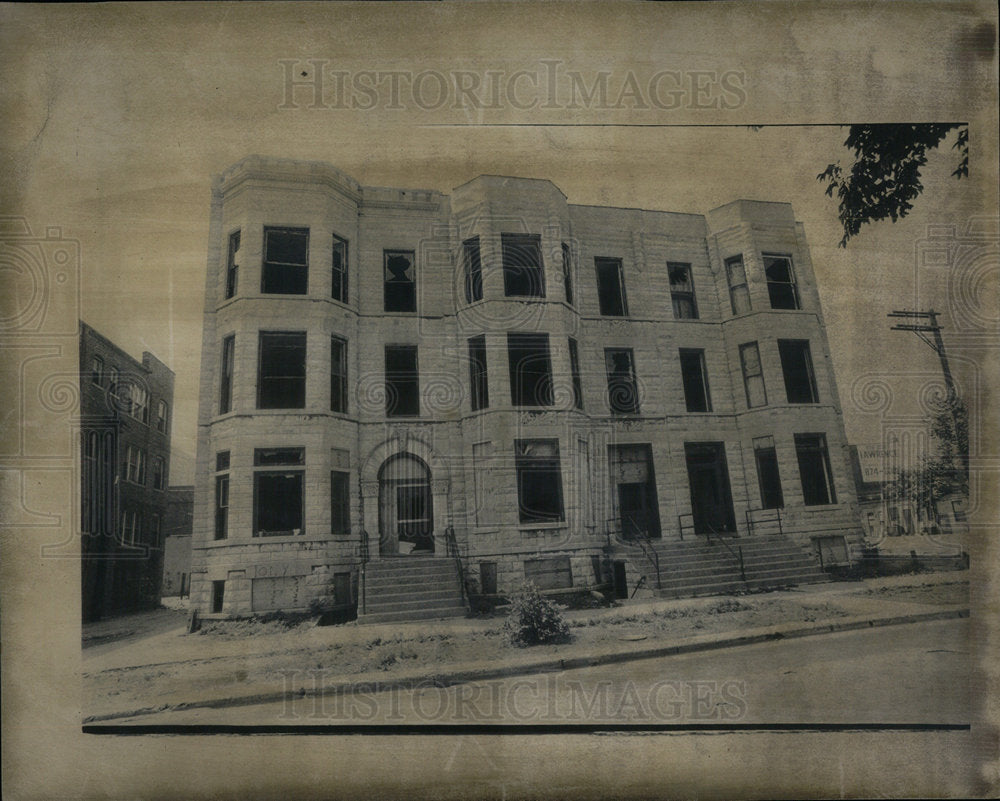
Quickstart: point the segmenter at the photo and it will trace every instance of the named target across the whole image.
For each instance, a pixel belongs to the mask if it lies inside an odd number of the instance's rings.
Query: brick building
[[[170,428],[175,374],[150,352],[144,352],[140,363],[86,323],[80,322],[80,407],[82,610],[84,621],[154,607],[159,603],[163,552],[163,528],[170,457]]]
[[[188,595],[190,588],[191,556],[191,542],[193,527],[193,502],[194,490],[193,485],[170,486],[167,491],[167,508],[163,526],[164,536],[164,547],[162,593],[162,597],[175,596],[183,597]]]
[[[225,171],[214,182],[206,290],[192,564],[192,605],[205,615],[228,615],[356,601],[369,618],[412,617],[461,611],[432,588],[457,580],[477,593],[504,593],[528,577],[545,589],[586,588],[612,579],[687,594],[728,586],[720,575],[667,575],[682,561],[716,553],[719,564],[740,555],[741,582],[815,578],[815,555],[824,550],[826,562],[852,559],[861,536],[839,401],[806,239],[788,204],[738,200],[702,215],[572,204],[550,181],[480,175],[447,195],[434,191],[364,187],[332,166],[251,156]],[[379,603],[402,584],[412,591],[392,606]]]

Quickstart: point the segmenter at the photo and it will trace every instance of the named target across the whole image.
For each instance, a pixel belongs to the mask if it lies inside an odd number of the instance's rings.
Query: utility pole
[[[930,310],[925,312],[917,311],[897,310],[888,314],[888,318],[902,318],[915,321],[910,323],[893,325],[890,330],[912,331],[924,342],[938,354],[944,378],[948,401],[954,411],[953,403],[957,398],[957,392],[950,369],[941,333],[941,328],[937,322],[937,312]]]

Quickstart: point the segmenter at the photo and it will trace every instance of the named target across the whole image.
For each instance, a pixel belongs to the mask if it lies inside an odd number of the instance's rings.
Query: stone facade
[[[363,187],[331,165],[252,157],[230,168],[214,181],[206,289],[192,563],[191,603],[204,615],[235,615],[329,603],[357,584],[362,559],[431,550],[442,556],[453,541],[468,577],[484,591],[508,592],[527,576],[548,587],[587,587],[607,580],[606,548],[617,536],[694,537],[711,532],[756,537],[775,525],[807,545],[835,537],[846,560],[857,554],[861,534],[840,406],[806,239],[788,204],[739,200],[702,215],[573,204],[549,181],[481,175],[451,192]]]

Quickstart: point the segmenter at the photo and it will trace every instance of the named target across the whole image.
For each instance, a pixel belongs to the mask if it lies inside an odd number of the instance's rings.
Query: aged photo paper
[[[688,798],[994,797],[1000,788],[997,729],[997,390],[1000,379],[997,8],[988,2],[773,2],[146,3],[0,6],[0,354],[0,497],[4,785],[9,798]]]

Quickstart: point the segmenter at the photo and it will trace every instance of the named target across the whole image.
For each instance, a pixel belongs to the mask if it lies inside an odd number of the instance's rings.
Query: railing
[[[359,553],[361,565],[360,566],[360,610],[362,614],[366,613],[366,565],[370,559],[369,533],[363,529],[361,531],[360,553]]]
[[[745,570],[743,553],[741,545],[735,551],[723,536],[710,525],[706,522],[707,529],[706,537],[709,544],[712,544],[713,533],[717,541],[722,544],[738,563],[741,579],[745,583],[747,580]]]
[[[463,559],[460,553],[454,529],[451,525],[445,528],[445,537],[446,551],[447,555],[455,560],[457,567],[463,603],[467,609],[471,608],[471,602],[468,593],[464,572]]]
[[[678,515],[678,529],[681,541],[684,539],[685,530],[689,530],[692,535],[697,533],[694,526],[694,518],[693,513],[682,513]]]
[[[628,543],[636,543],[654,569],[657,589],[662,589],[661,573],[658,554],[647,531],[630,514],[622,517],[609,518],[606,523],[609,539],[612,529],[620,533],[620,539]],[[624,520],[628,520],[631,524],[630,533],[635,537],[625,537]]]
[[[777,523],[777,533],[783,536],[783,522],[782,511],[780,507],[770,509],[746,509],[745,516],[748,533],[752,536],[755,532],[755,527],[769,523]],[[759,513],[770,513],[770,516],[759,516]]]

